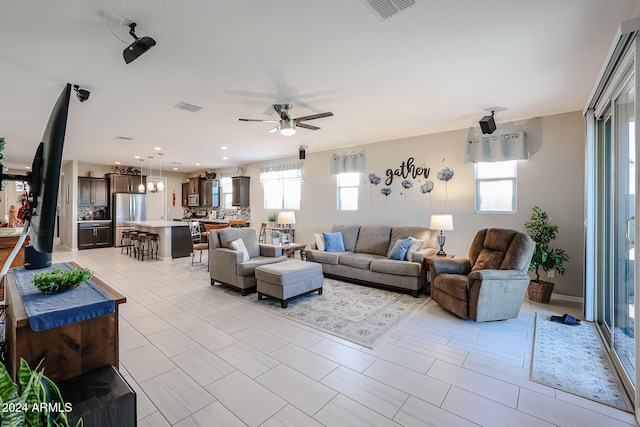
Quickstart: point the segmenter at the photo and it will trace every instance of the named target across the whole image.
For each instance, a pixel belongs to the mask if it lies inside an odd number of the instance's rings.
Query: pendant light
[[[161,159],[164,153],[160,152],[156,154],[161,157],[160,158],[160,168],[159,166],[160,174],[160,178],[156,186],[157,190],[161,192],[164,191],[164,182],[162,178],[162,163]]]
[[[151,163],[153,158],[153,156],[148,156],[150,163],[149,162],[150,167],[149,178],[148,176],[147,184],[146,188],[148,192],[154,192],[156,191],[154,183],[150,180],[150,178],[152,175],[152,167]]]
[[[142,173],[142,162],[145,160],[141,158],[138,160],[141,162],[140,165],[140,183],[138,187],[138,191],[141,193],[144,193],[145,191],[145,187],[142,181],[143,176]]]

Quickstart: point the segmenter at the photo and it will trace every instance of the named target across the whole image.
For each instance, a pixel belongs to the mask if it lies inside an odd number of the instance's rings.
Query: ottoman
[[[257,280],[257,287],[258,299],[261,300],[266,296],[272,297],[280,300],[282,308],[286,308],[290,299],[318,290],[318,294],[322,294],[323,279],[322,268],[320,264],[298,260],[288,260],[283,262],[260,266],[255,269],[255,276]]]

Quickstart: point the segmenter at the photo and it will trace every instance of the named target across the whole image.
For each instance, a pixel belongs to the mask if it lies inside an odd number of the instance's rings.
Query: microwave
[[[200,203],[199,198],[200,200],[199,194],[192,194],[188,195],[188,206],[191,207],[196,207],[200,205]]]

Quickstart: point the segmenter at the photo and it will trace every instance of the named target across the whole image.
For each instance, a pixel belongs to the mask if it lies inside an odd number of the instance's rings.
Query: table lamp
[[[280,211],[277,217],[277,221],[279,226],[284,226],[284,228],[291,228],[291,225],[296,223],[295,217],[295,213],[292,211]]]
[[[440,247],[439,251],[437,253],[438,256],[447,256],[443,249],[445,242],[445,236],[443,231],[449,231],[454,229],[453,227],[452,214],[438,214],[436,215],[431,215],[430,226],[430,230],[441,230],[437,237],[437,240]]]

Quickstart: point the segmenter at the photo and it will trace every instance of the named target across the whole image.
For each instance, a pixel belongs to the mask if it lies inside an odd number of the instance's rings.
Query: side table
[[[425,280],[425,284],[424,289],[425,295],[430,295],[431,281],[431,264],[430,259],[435,258],[449,258],[453,259],[455,256],[454,254],[438,255],[435,253],[433,253],[424,258],[424,268],[426,269]]]
[[[290,243],[291,244],[282,245],[283,254],[291,258],[295,256],[295,252],[298,251],[300,252],[300,256],[302,261],[306,261],[306,244]]]

